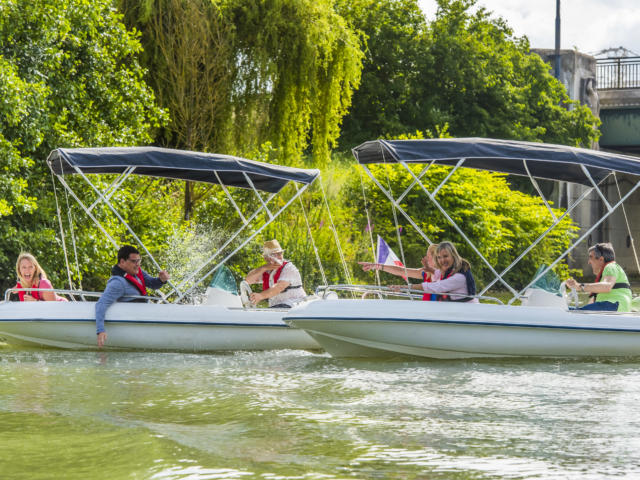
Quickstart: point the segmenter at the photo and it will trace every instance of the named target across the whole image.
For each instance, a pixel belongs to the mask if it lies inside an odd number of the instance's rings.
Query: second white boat
[[[541,307],[400,300],[327,300],[314,302],[293,309],[285,318],[289,325],[306,330],[330,355],[338,357],[383,357],[405,355],[442,359],[485,357],[622,357],[640,356],[640,316],[632,314],[571,312],[559,307]]]

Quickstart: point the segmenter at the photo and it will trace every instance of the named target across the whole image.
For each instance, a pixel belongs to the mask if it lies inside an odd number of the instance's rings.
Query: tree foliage
[[[109,0],[70,0],[63,2],[52,0],[6,0],[0,6],[0,159],[3,169],[3,178],[0,182],[2,199],[0,203],[1,225],[0,268],[5,287],[14,280],[13,263],[21,250],[28,250],[39,256],[45,269],[50,272],[55,284],[64,284],[58,273],[64,271],[60,236],[56,232],[55,206],[50,173],[43,162],[49,152],[57,147],[126,145],[150,142],[151,130],[163,120],[164,113],[155,106],[153,93],[143,82],[143,71],[136,58],[141,46],[134,35],[126,30]],[[100,261],[106,257],[112,258],[112,248],[84,222],[77,225],[78,241],[92,244],[83,253],[81,264],[104,266]]]
[[[403,133],[435,128],[447,124],[453,136],[476,136],[588,146],[598,137],[597,127],[599,123],[588,108],[570,100],[562,84],[549,74],[549,68],[538,55],[530,54],[527,37],[516,38],[504,20],[494,18],[482,7],[470,12],[477,0],[438,0],[439,8],[435,19],[429,23],[418,14],[416,0],[357,0],[348,12],[354,25],[365,33],[367,40],[367,55],[364,63],[361,87],[354,96],[352,109],[345,119],[341,145],[349,147],[368,139],[393,136]]]
[[[128,23],[141,31],[146,53],[145,61],[162,106],[170,111],[173,119],[163,140],[173,146],[243,154],[268,141],[281,152],[280,162],[295,164],[310,143],[315,157],[325,163],[339,133],[340,122],[350,104],[352,92],[358,85],[362,58],[359,39],[335,11],[331,0],[160,0],[120,0],[119,4]]]

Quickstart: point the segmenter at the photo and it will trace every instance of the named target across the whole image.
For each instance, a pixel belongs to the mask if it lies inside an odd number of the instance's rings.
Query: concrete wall
[[[574,50],[561,50],[561,63],[560,80],[564,85],[567,90],[569,97],[574,100],[579,100],[582,104],[586,104],[590,106],[597,116],[597,105],[591,105],[590,97],[587,90],[587,85],[589,81],[595,81],[596,77],[596,59],[589,55],[584,54]],[[542,57],[545,62],[550,64],[552,68],[552,73],[555,77],[555,50],[551,49],[532,49],[532,51]]]

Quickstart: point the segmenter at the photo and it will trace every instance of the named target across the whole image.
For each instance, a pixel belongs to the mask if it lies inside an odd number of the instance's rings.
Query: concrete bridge
[[[617,58],[598,59],[596,63],[596,83],[600,109],[599,113],[602,123],[599,144],[601,149],[640,155],[640,57],[623,57]]]

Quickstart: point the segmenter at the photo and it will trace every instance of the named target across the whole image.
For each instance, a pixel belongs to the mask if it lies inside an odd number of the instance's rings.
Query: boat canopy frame
[[[640,158],[560,145],[480,138],[454,138],[450,139],[408,140],[378,140],[366,142],[351,151],[368,176],[391,203],[393,209],[399,211],[422,238],[430,244],[434,243],[399,204],[417,185],[495,276],[480,292],[478,296],[484,296],[491,287],[499,282],[512,293],[509,305],[523,297],[524,292],[566,257],[594,230],[620,207],[624,208],[624,203],[640,186]],[[507,266],[501,272],[497,271],[436,199],[436,195],[460,167],[518,175],[528,177],[553,219],[552,224]],[[597,192],[607,211],[594,225],[581,235],[553,262],[539,273],[523,288],[518,291],[509,284],[504,277],[510,271],[568,215],[593,192]],[[567,207],[564,213],[557,217],[539,186],[537,178],[562,182],[577,183],[587,187],[585,191]],[[413,179],[409,186],[398,196],[383,186],[367,166],[371,164],[401,165]],[[627,193],[612,205],[601,190],[600,185],[618,172],[635,176],[637,180]],[[431,191],[426,188],[421,179],[433,165],[444,165],[453,167],[438,186]],[[412,164],[426,164],[418,176],[408,167]]]
[[[231,236],[192,273],[177,285],[172,282],[168,282],[176,296],[174,303],[180,302],[199,284],[257,236],[297,199],[321,175],[318,169],[303,169],[270,164],[224,155],[185,151],[154,147],[108,147],[104,148],[56,149],[47,157],[47,163],[53,175],[116,249],[120,246],[92,212],[101,203],[111,211],[141,247],[157,269],[161,269],[160,265],[135,232],[118,211],[111,201],[113,195],[132,174],[215,184],[220,186],[229,202],[239,216],[242,224]],[[248,218],[240,208],[230,192],[229,187],[251,190],[261,204]],[[267,213],[267,220],[221,260],[204,274],[199,274],[226,249],[263,212]],[[92,205],[86,205],[65,179],[68,174],[78,174],[97,196]],[[269,205],[285,186],[291,183],[295,186],[295,193],[279,209]],[[118,175],[103,191],[89,178],[87,174],[114,174]],[[62,226],[61,209],[56,205],[66,259],[66,248]],[[164,302],[168,303],[166,295],[158,291]],[[71,273],[67,263],[71,288]],[[194,283],[187,289],[188,282]],[[269,195],[264,199],[261,193]]]

